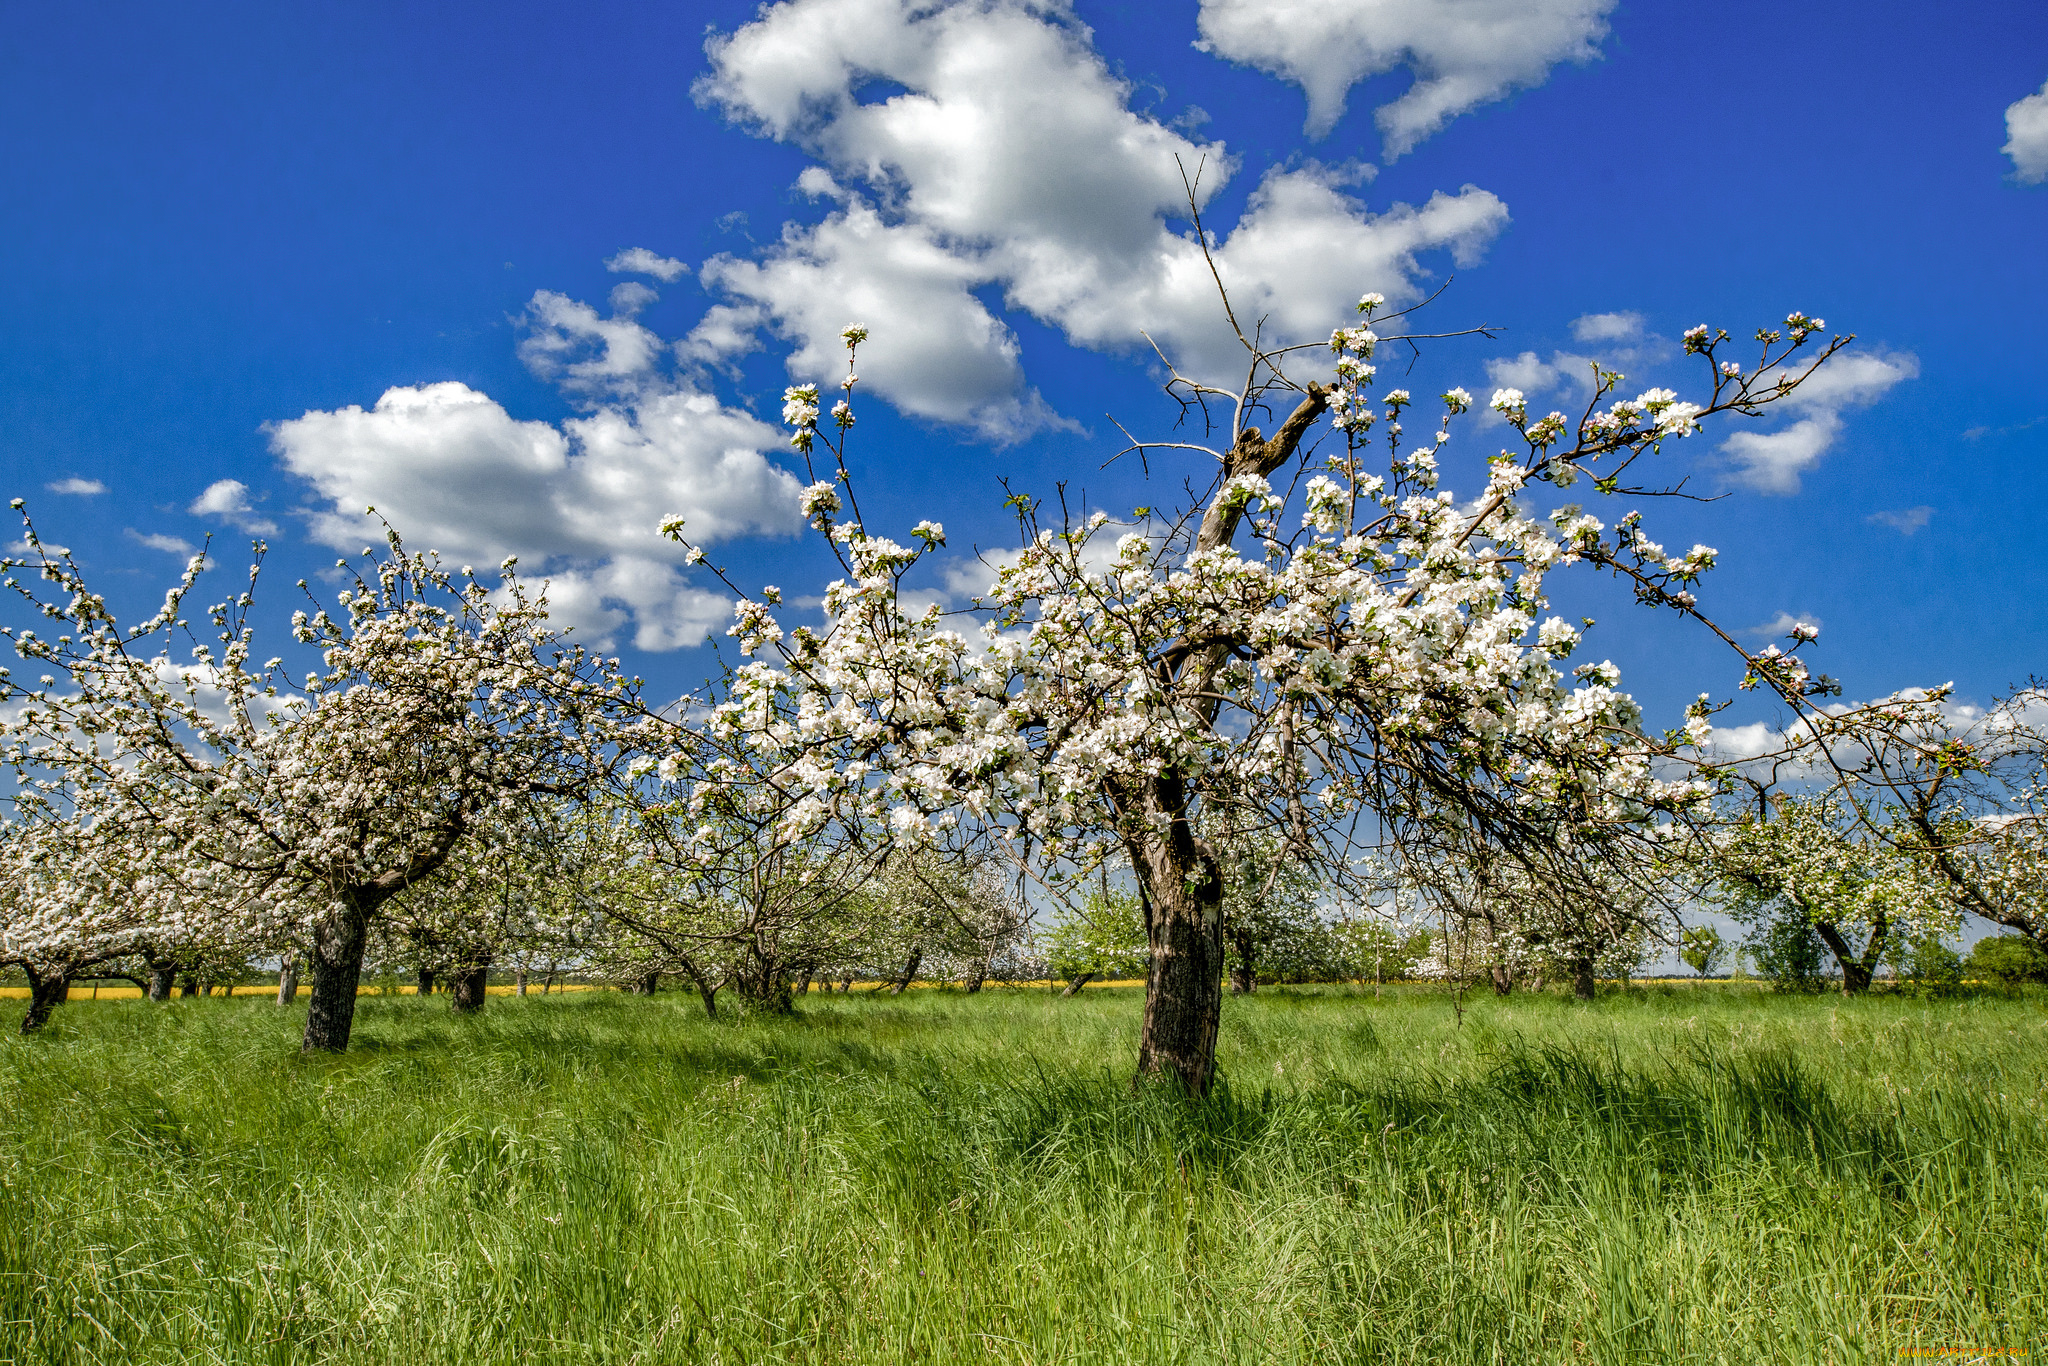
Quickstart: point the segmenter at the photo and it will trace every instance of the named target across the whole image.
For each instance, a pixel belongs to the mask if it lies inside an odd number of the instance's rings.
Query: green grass
[[[1907,1347],[2048,1347],[2048,1138],[2042,1119],[2048,1021],[2040,999],[1785,999],[1720,988],[1664,988],[1579,1005],[1557,998],[1480,1000],[1459,1029],[1444,997],[1300,989],[1227,1003],[1221,1091],[1201,1106],[1130,1088],[1136,992],[812,999],[799,1019],[707,1023],[692,996],[494,999],[479,1019],[456,1020],[437,1002],[366,997],[348,1056],[298,1057],[299,1014],[256,1000],[68,1005],[40,1037],[0,1041],[0,1359],[17,1361],[1132,1362],[1894,1362]]]

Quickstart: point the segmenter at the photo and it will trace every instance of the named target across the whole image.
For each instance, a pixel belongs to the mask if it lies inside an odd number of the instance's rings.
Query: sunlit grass
[[[15,1360],[497,1361],[1739,1362],[1896,1360],[1904,1347],[2041,1347],[2048,1157],[2041,1112],[2048,1023],[2039,998],[1858,1002],[1656,987],[1583,1007],[1559,998],[1477,1000],[1460,1028],[1442,996],[1298,989],[1227,1004],[1223,1090],[1199,1107],[1130,1087],[1137,992],[809,997],[799,1019],[706,1022],[693,994],[502,998],[470,1020],[414,998],[365,998],[349,1055],[301,1059],[298,1013],[256,999],[94,1003],[0,1049],[0,1356]]]

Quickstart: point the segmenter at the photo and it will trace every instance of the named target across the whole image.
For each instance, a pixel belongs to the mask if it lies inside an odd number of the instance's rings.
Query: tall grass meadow
[[[1091,1362],[1176,1363],[1891,1362],[1911,1352],[2048,1348],[2048,1142],[2041,1101],[2048,1028],[2042,997],[1798,999],[1703,985],[1630,990],[1587,1004],[1523,995],[1472,1002],[1460,1023],[1441,994],[1330,988],[1268,989],[1226,1005],[1220,1087],[1201,1104],[1131,1085],[1138,991],[807,996],[796,1018],[707,1020],[693,994],[497,997],[474,1019],[430,999],[366,997],[348,1055],[302,1058],[299,1013],[253,998],[65,1005],[39,1038],[5,1038],[0,1057],[0,1359],[18,1362]]]

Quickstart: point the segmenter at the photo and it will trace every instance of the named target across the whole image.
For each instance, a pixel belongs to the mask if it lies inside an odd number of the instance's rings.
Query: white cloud
[[[344,551],[378,539],[382,529],[360,509],[372,505],[417,548],[439,550],[447,561],[486,566],[516,554],[527,574],[549,578],[551,611],[595,642],[632,628],[636,646],[654,651],[693,644],[727,615],[728,599],[690,586],[680,568],[682,548],[658,534],[657,523],[669,513],[682,515],[692,540],[701,544],[749,532],[782,533],[798,530],[797,481],[768,462],[761,451],[781,442],[776,430],[701,393],[659,382],[650,370],[629,371],[609,347],[583,360],[568,359],[574,348],[549,342],[530,350],[539,367],[587,389],[601,383],[632,392],[559,425],[515,419],[489,397],[455,381],[389,389],[370,410],[352,406],[275,424],[271,446],[288,470],[310,482],[328,507],[311,517],[314,539]],[[580,326],[595,314],[558,296],[539,296],[535,316]]]
[[[197,547],[182,538],[162,533],[141,533],[130,528],[123,533],[128,537],[149,548],[189,558],[198,552]]]
[[[606,269],[611,272],[649,275],[666,283],[674,283],[689,271],[687,265],[680,260],[662,256],[644,247],[635,247],[619,251],[604,262]]]
[[[758,133],[807,148],[831,167],[807,169],[798,187],[837,206],[816,227],[790,227],[759,261],[717,257],[702,274],[734,301],[683,344],[686,357],[712,361],[747,343],[758,316],[798,343],[791,370],[807,378],[830,379],[838,367],[838,330],[855,321],[872,330],[861,364],[864,385],[910,412],[1015,437],[1052,418],[1024,380],[1017,340],[975,292],[988,288],[1088,348],[1131,349],[1149,333],[1197,374],[1239,364],[1198,245],[1167,225],[1187,210],[1182,168],[1200,172],[1205,203],[1236,168],[1222,143],[1203,143],[1128,108],[1131,87],[1112,73],[1065,7],[1008,0],[928,5],[906,0],[786,0],[708,46],[712,67],[696,94]],[[1507,221],[1501,201],[1477,187],[1374,215],[1342,191],[1359,173],[1307,165],[1269,173],[1215,256],[1242,318],[1266,318],[1269,338],[1323,335],[1367,288],[1401,301],[1417,296],[1422,253],[1443,248],[1470,262]],[[866,104],[859,93],[877,79],[900,89]]]
[[[70,547],[45,541],[32,544],[24,538],[6,544],[6,553],[10,555],[35,558],[58,559],[71,553]]]
[[[1630,311],[1583,315],[1570,325],[1574,338],[1582,342],[1595,342],[1633,339],[1642,336],[1644,317],[1639,313]]]
[[[48,491],[62,495],[77,496],[94,496],[107,492],[107,487],[102,481],[73,476],[46,484]]]
[[[1807,613],[1794,614],[1781,609],[1772,619],[1760,625],[1744,630],[1742,634],[1761,639],[1771,640],[1787,636],[1795,627],[1809,627],[1817,632],[1822,624],[1819,618]]]
[[[1866,520],[1871,524],[1886,526],[1908,537],[1927,526],[1933,514],[1934,508],[1924,505],[1905,509],[1880,511],[1870,514]]]
[[[1729,481],[1765,493],[1787,495],[1799,492],[1802,473],[1814,466],[1841,434],[1844,410],[1873,403],[1896,384],[1919,375],[1918,359],[1909,353],[1850,352],[1829,361],[1788,398],[1773,406],[1803,415],[1783,429],[1765,433],[1738,431],[1720,447],[1735,465]]]
[[[2044,82],[2041,91],[2018,100],[2005,110],[2005,120],[2009,136],[2001,150],[2014,162],[2014,178],[2022,184],[2040,184],[2048,180],[2048,82]]]
[[[1319,137],[1329,132],[1344,112],[1350,88],[1364,79],[1407,66],[1414,81],[1400,97],[1376,110],[1387,161],[1408,151],[1460,114],[1518,89],[1540,85],[1557,62],[1593,60],[1616,0],[1203,0],[1198,23],[1202,49],[1300,85],[1308,99],[1307,132]]]
[[[645,301],[637,296],[628,296],[629,308],[606,319],[589,305],[545,289],[534,294],[523,320],[529,332],[519,345],[519,356],[535,373],[570,391],[595,394],[635,387],[650,375],[666,348],[659,338],[631,317]]]
[[[187,509],[188,515],[224,518],[241,530],[253,536],[269,536],[277,533],[276,523],[257,515],[249,500],[247,485],[233,479],[221,479],[208,486]]]

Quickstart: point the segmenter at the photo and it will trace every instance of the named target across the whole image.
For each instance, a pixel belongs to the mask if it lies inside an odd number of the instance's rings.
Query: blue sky
[[[1139,328],[1198,363],[1216,353],[1213,309],[1161,264],[1179,232],[1163,190],[1175,148],[1210,156],[1206,212],[1241,295],[1303,337],[1345,320],[1333,305],[1369,288],[1402,298],[1458,276],[1429,323],[1505,330],[1425,351],[1416,389],[1514,382],[1564,406],[1574,356],[1618,358],[1633,385],[1683,381],[1669,343],[1696,321],[1746,332],[1799,307],[1859,336],[1860,365],[1824,401],[1757,425],[1764,441],[1725,449],[1725,428],[1673,447],[1671,468],[1718,502],[1648,507],[1658,539],[1721,549],[1702,602],[1736,629],[1804,616],[1823,625],[1818,663],[1858,697],[1950,679],[1979,701],[2044,667],[2048,562],[2034,549],[2048,498],[2048,185],[2048,10],[2035,3],[1658,6],[1587,0],[937,6],[914,12],[884,0],[791,0],[784,4],[85,4],[0,10],[0,465],[51,538],[73,547],[118,602],[153,605],[188,544],[214,530],[231,566],[250,530],[270,528],[278,612],[374,500],[416,541],[482,560],[513,550],[554,575],[565,611],[668,687],[702,677],[704,628],[723,629],[722,593],[653,538],[660,516],[682,511],[740,581],[815,593],[829,562],[798,536],[775,422],[783,384],[816,375],[819,339],[852,321],[875,329],[854,463],[871,523],[899,535],[921,516],[944,520],[956,552],[1004,543],[1001,479],[1043,495],[1062,478],[1112,509],[1164,500],[1125,463],[1103,473],[1118,421],[1152,434],[1171,423]],[[1737,676],[1716,646],[1592,586],[1570,600],[1602,621],[1590,639],[1661,722],[1697,691],[1728,692]],[[1503,434],[1474,420],[1453,439],[1461,485]]]

